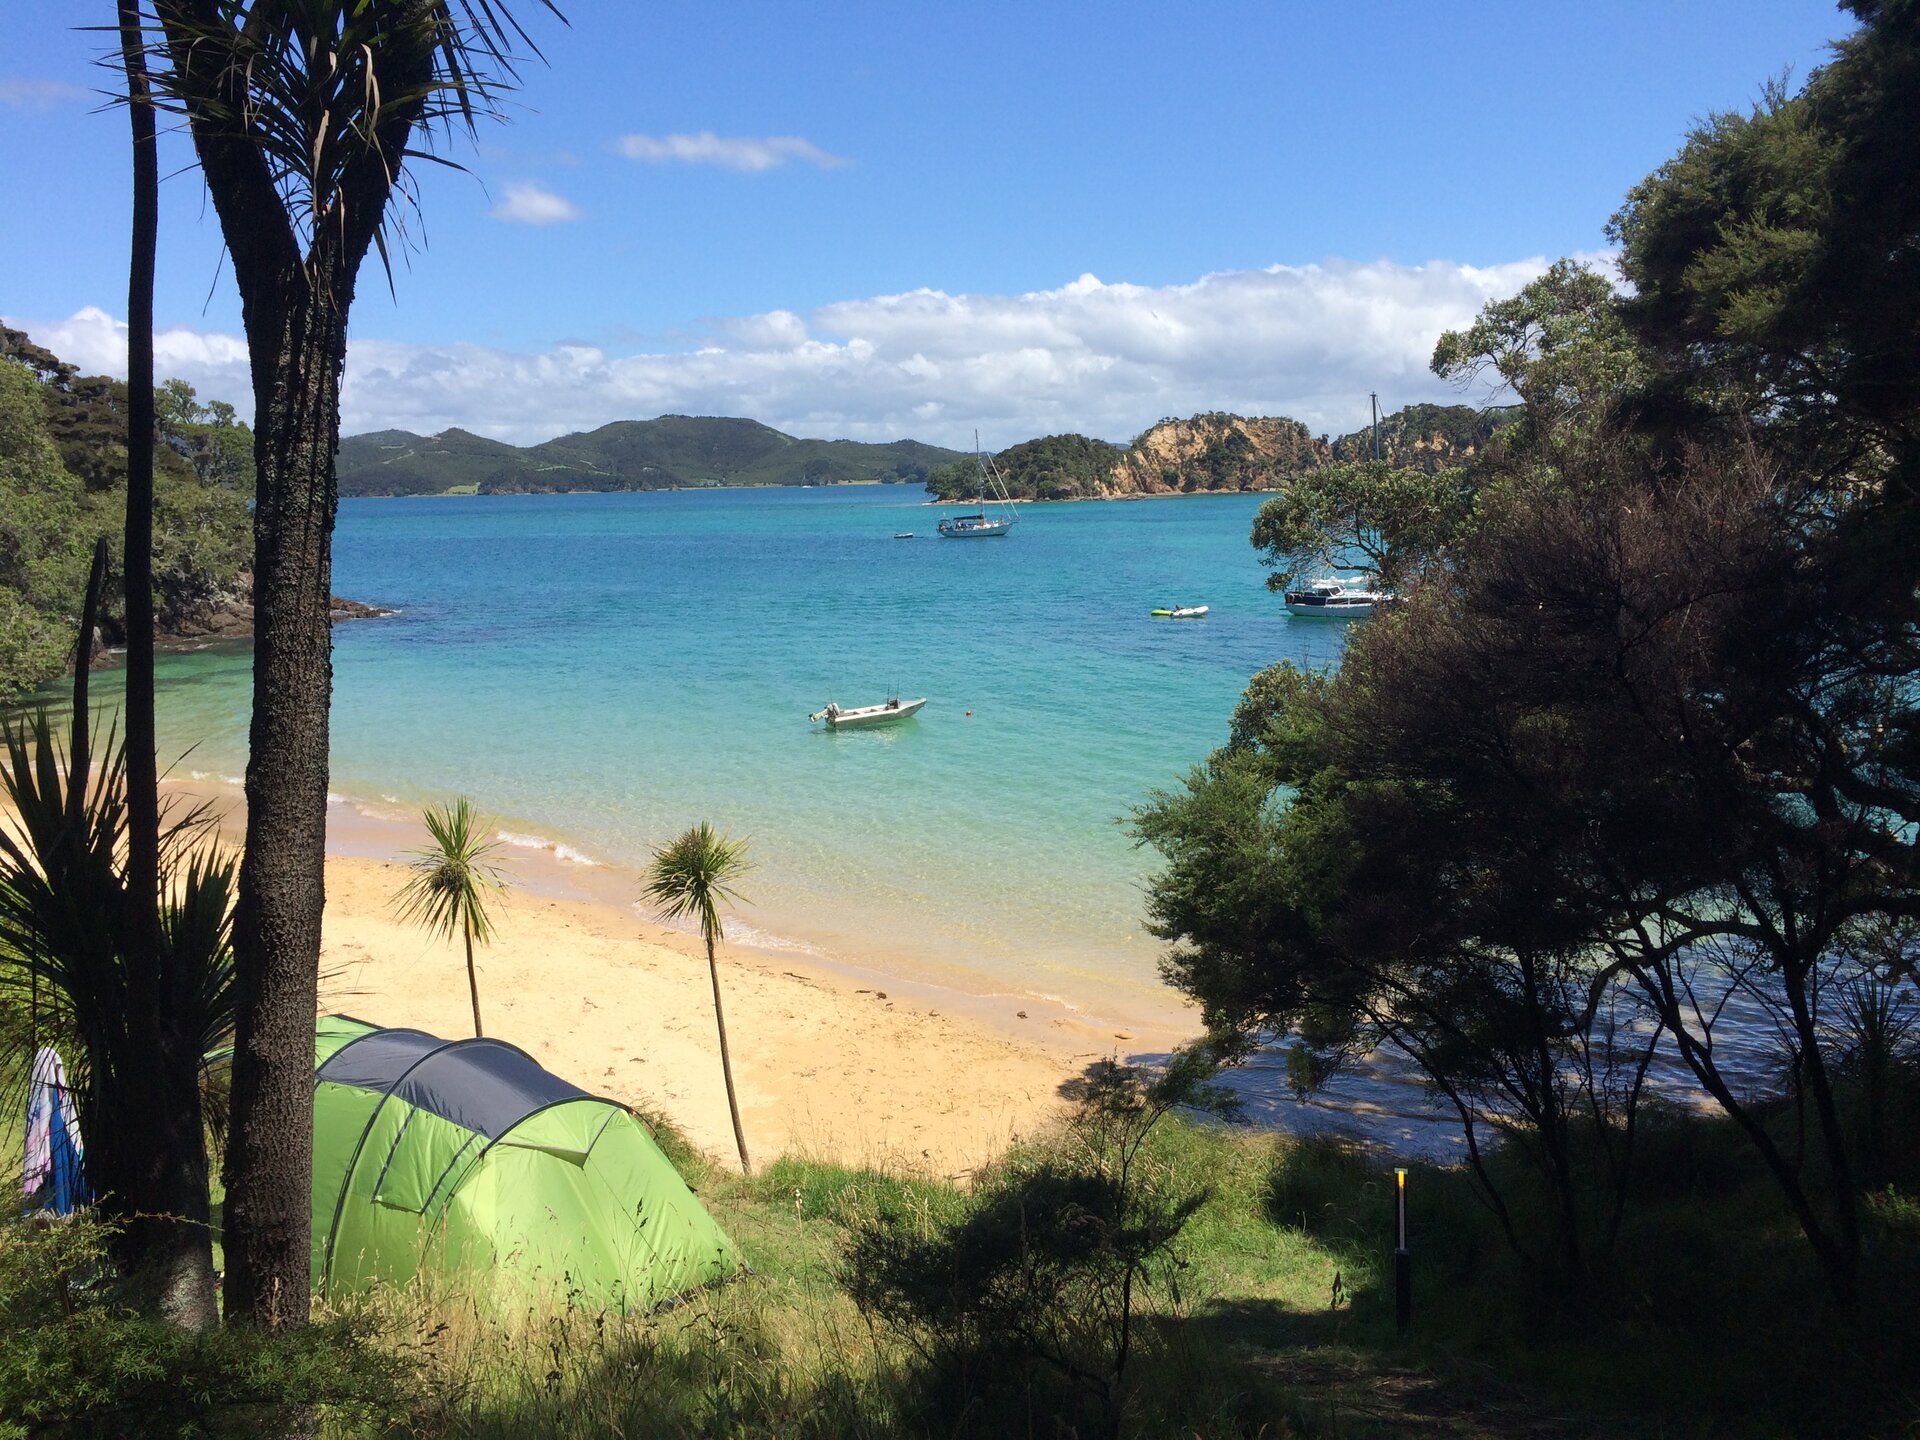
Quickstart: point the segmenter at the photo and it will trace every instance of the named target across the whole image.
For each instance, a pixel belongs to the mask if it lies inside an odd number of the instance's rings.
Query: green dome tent
[[[594,1306],[644,1310],[737,1272],[736,1250],[636,1118],[624,1107],[552,1076],[518,1048],[490,1038],[449,1042],[413,1029],[384,1029],[337,1014],[317,1022],[311,1269],[322,1293],[350,1292],[375,1280],[399,1285],[421,1272],[446,1275],[457,1285],[505,1300],[546,1296]]]

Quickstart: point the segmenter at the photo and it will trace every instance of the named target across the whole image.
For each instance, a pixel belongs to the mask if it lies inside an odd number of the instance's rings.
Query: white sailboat
[[[1009,534],[1015,522],[1015,513],[1003,478],[991,458],[980,451],[976,432],[976,464],[978,480],[977,510],[973,513],[945,517],[938,524],[938,531],[944,538],[999,538]]]

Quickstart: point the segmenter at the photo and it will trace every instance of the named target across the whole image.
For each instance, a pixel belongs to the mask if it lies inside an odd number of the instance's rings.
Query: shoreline
[[[1172,499],[1218,498],[1257,495],[1269,496],[1283,493],[1278,487],[1256,489],[1135,491],[1102,495],[1082,495],[1045,499],[1037,497],[1013,497],[1005,500],[995,499],[986,503],[1018,505],[1061,505],[1087,503],[1126,502]],[[978,505],[980,501],[973,499],[947,499],[931,498],[921,503],[932,506],[945,505]]]
[[[831,490],[851,488],[904,487],[911,493],[914,488],[910,482],[864,479],[789,485],[779,484],[751,484],[699,486],[668,486],[622,489],[588,489],[486,492],[461,490],[404,493],[364,493],[341,496],[342,501],[381,500],[494,499],[560,496],[687,493],[740,490],[801,489]],[[1114,494],[1072,496],[1053,499],[1018,497],[992,503],[1034,505],[1260,495],[1270,496],[1282,493],[1281,486],[1250,489],[1135,491]],[[976,500],[926,498],[913,503],[931,506],[977,504]]]
[[[786,1152],[963,1177],[1056,1118],[1064,1087],[1098,1060],[1160,1051],[1188,1035],[1121,1028],[1028,1001],[976,996],[791,949],[744,926],[720,948],[720,970],[749,1146],[759,1164]],[[492,901],[497,939],[475,953],[483,1025],[580,1087],[668,1115],[701,1148],[727,1164],[733,1156],[704,951],[697,936],[664,927],[618,898],[638,888],[610,866],[569,861],[550,849],[503,847],[500,866],[510,888]],[[406,878],[403,855],[426,838],[420,826],[366,815],[336,796],[329,803],[327,894],[321,960],[321,1012],[342,1011],[385,1026],[410,1025],[453,1039],[473,1030],[460,948],[396,919],[391,900]],[[211,803],[224,838],[235,844],[243,822],[238,789],[212,778],[162,782],[167,795]]]
[[[1197,1012],[1171,990],[1157,983],[1131,998],[1117,987],[1096,998],[1016,988],[994,973],[879,947],[849,950],[824,947],[751,904],[727,917],[728,947],[810,966],[854,984],[883,987],[965,1015],[1011,1041],[1049,1045],[1055,1035],[1077,1052],[1086,1037],[1135,1054],[1162,1053],[1199,1035]],[[592,854],[536,823],[498,813],[476,796],[476,812],[499,847],[494,861],[513,885],[555,900],[590,902],[618,912],[634,923],[694,938],[698,932],[660,923],[639,898],[645,885],[642,865]],[[401,862],[427,839],[419,811],[388,795],[377,801],[328,791],[328,855]],[[178,792],[212,803],[228,841],[237,849],[243,838],[243,789],[237,777],[194,771],[162,778],[162,794]]]

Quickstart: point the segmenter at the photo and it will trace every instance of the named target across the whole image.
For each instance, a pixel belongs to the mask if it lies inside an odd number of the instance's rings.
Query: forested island
[[[342,496],[386,496],[457,493],[506,494],[876,482],[924,484],[932,470],[960,459],[959,452],[908,440],[883,444],[799,439],[750,419],[669,415],[646,421],[624,420],[528,447],[518,447],[453,428],[427,438],[403,431],[384,431],[343,438],[336,462]]]

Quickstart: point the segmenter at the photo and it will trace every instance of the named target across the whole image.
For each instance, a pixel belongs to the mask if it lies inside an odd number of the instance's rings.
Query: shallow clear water
[[[1247,541],[1256,495],[1023,507],[1011,538],[961,542],[933,536],[939,514],[904,486],[345,502],[336,533],[336,591],[400,613],[336,627],[332,789],[345,805],[415,823],[422,804],[467,793],[513,838],[595,862],[593,894],[632,902],[649,848],[701,817],[752,840],[757,869],[742,886],[751,901],[728,934],[988,996],[1002,1018],[1022,999],[1051,997],[1093,1018],[1190,1026],[1154,973],[1159,944],[1141,929],[1142,885],[1156,857],[1133,846],[1120,821],[1153,787],[1170,785],[1225,738],[1227,717],[1250,675],[1276,660],[1336,664],[1349,633],[1346,623],[1288,619]],[[1304,1105],[1287,1089],[1283,1055],[1274,1050],[1227,1077],[1254,1119],[1294,1130],[1343,1129],[1397,1154],[1459,1155],[1460,1128],[1403,1058],[1377,1054]],[[243,642],[161,657],[160,751],[177,773],[238,779],[245,767],[250,650]],[[1737,995],[1726,1010],[1729,1062],[1744,1085],[1763,1089],[1779,1066],[1762,1009]],[[865,704],[894,694],[930,700],[918,717],[884,729],[829,734],[805,719],[829,700]],[[1684,1097],[1696,1087],[1665,1049],[1652,1069],[1655,1088]],[[1202,621],[1152,619],[1150,609],[1175,602],[1211,605]],[[97,677],[97,702],[116,706],[119,675]]]
[[[337,627],[332,787],[350,799],[400,811],[465,792],[511,832],[560,841],[602,862],[642,864],[651,846],[699,818],[753,840],[747,923],[760,933],[855,961],[878,957],[969,990],[1058,997],[1102,1015],[1165,1011],[1139,890],[1154,857],[1135,848],[1120,821],[1153,787],[1170,784],[1223,739],[1231,707],[1254,671],[1284,656],[1315,665],[1338,660],[1346,626],[1288,619],[1247,541],[1257,495],[1022,507],[1010,538],[961,542],[934,537],[938,511],[904,486],[345,502],[340,509],[335,590],[400,614]],[[244,651],[204,651],[163,661],[162,748],[198,744],[182,768],[238,776],[244,767],[248,661]],[[829,700],[865,704],[893,695],[929,697],[920,716],[886,729],[828,734],[805,719]],[[1194,622],[1151,618],[1151,608],[1205,602],[1212,613]]]

